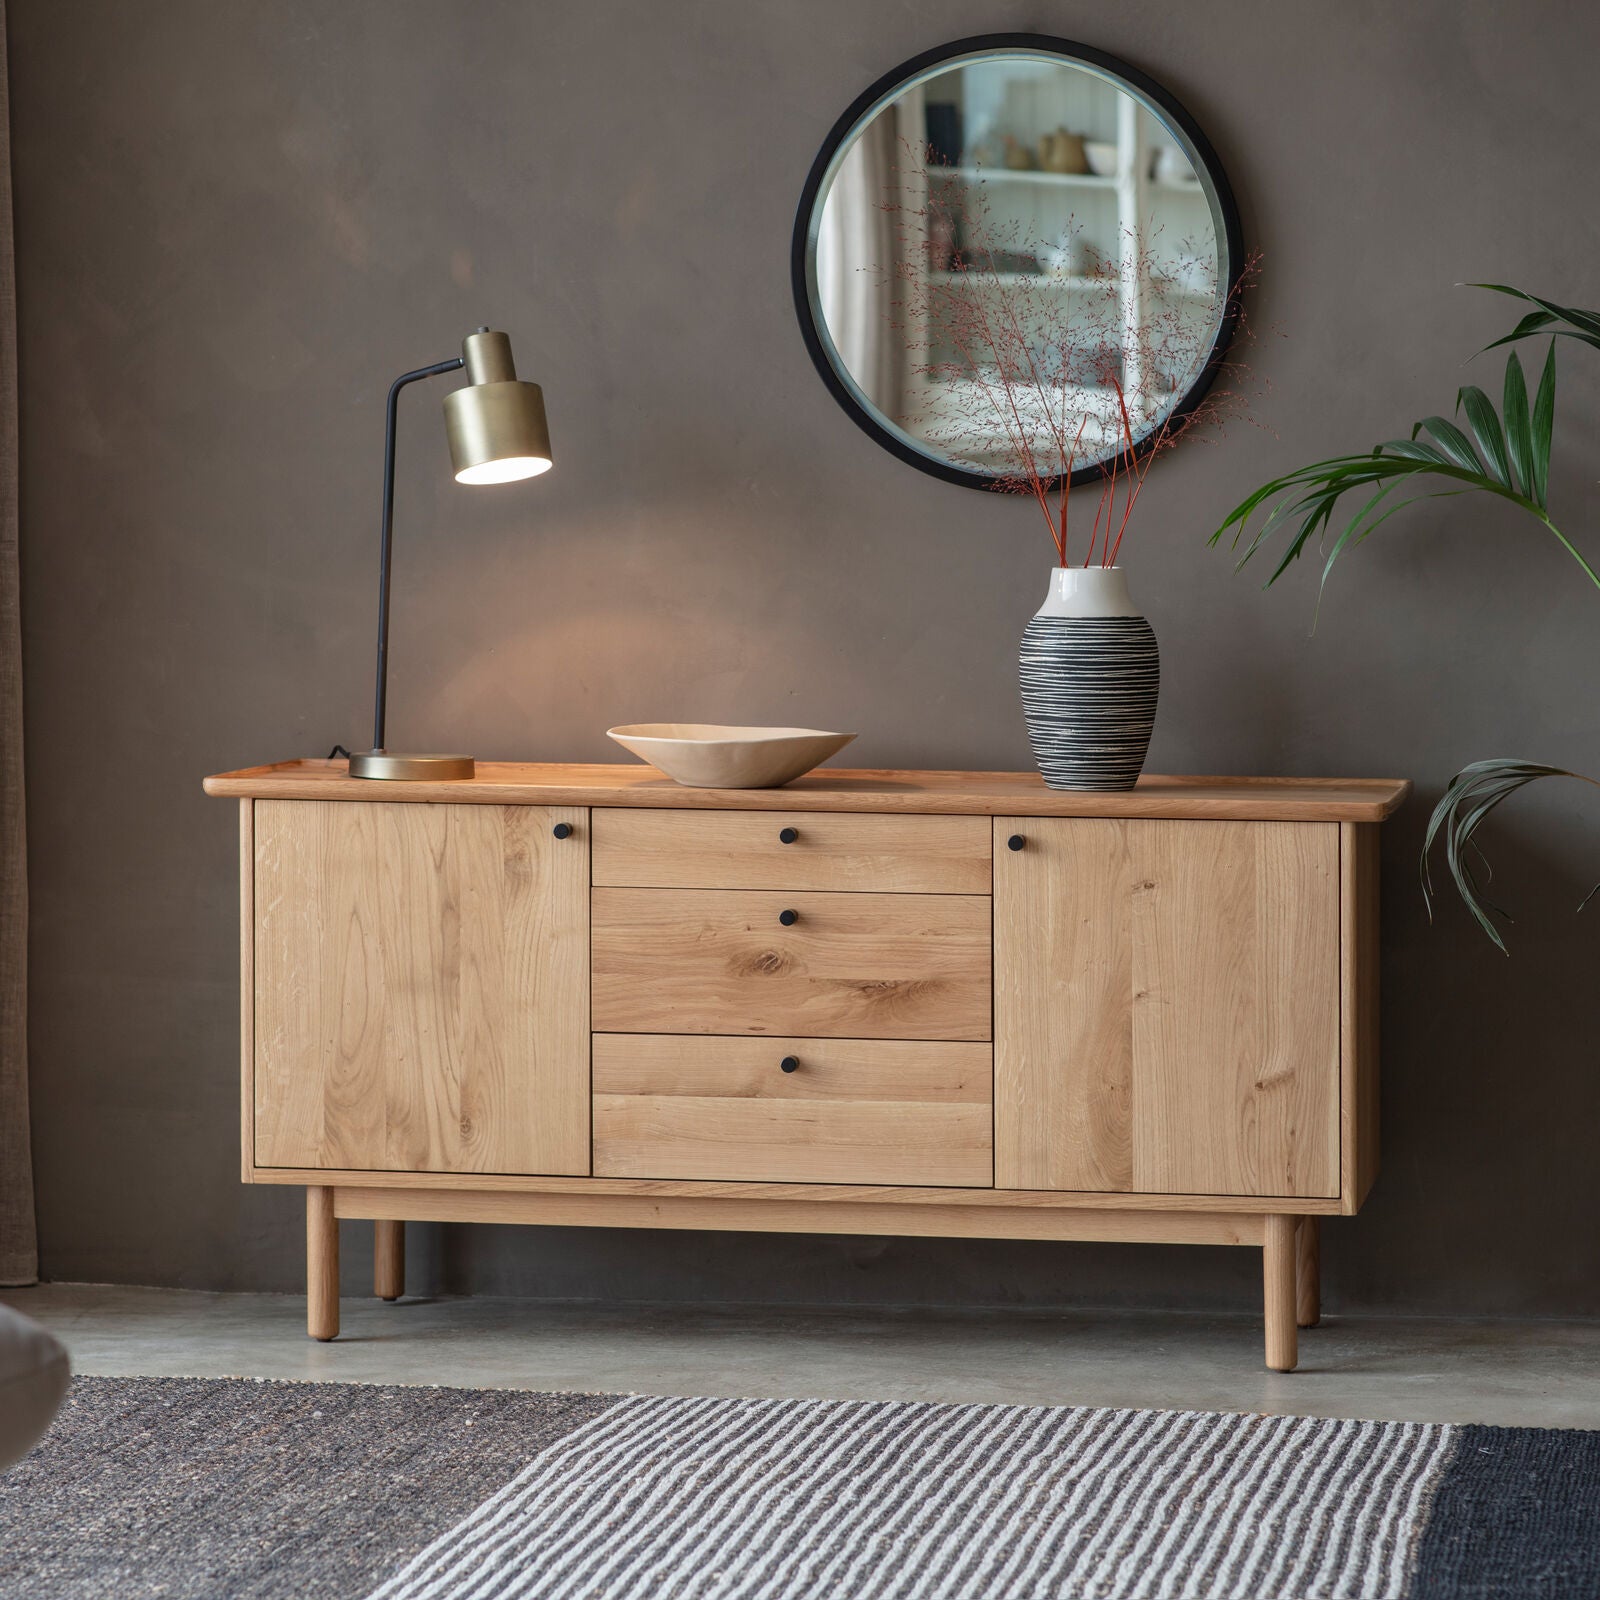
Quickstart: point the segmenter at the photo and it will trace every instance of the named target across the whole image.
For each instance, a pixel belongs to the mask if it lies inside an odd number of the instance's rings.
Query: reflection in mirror
[[[1003,48],[952,56],[894,83],[859,112],[814,174],[797,239],[797,292],[815,356],[844,402],[897,452],[944,476],[988,486],[1020,478],[1028,454],[1047,478],[1089,477],[1120,453],[1167,442],[1197,405],[1232,325],[1232,287],[1241,270],[1237,223],[1225,181],[1187,117],[1151,85],[1137,86],[1107,65],[1047,50]]]

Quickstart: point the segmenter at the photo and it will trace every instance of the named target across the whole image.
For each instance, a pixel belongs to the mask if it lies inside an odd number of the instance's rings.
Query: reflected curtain
[[[29,1122],[27,1039],[27,907],[17,495],[16,333],[8,90],[4,0],[0,0],[0,1285],[32,1283],[38,1272]]]
[[[905,335],[892,324],[893,271],[898,252],[900,220],[884,206],[899,197],[896,170],[898,150],[894,117],[880,115],[860,134],[843,159],[827,195],[818,235],[816,269],[823,320],[841,361],[866,398],[887,418],[898,419],[902,404],[902,361]]]

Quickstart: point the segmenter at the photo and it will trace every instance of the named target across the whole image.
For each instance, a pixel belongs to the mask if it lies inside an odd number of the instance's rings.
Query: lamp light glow
[[[552,463],[548,458],[532,456],[518,456],[464,468],[456,473],[456,480],[462,484],[476,485],[509,482],[537,476],[551,469]]]

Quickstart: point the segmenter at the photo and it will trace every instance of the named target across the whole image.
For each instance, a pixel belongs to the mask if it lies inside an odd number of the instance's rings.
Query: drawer
[[[992,830],[987,817],[913,816],[770,811],[613,810],[596,808],[592,817],[593,882],[597,885],[672,888],[799,889],[989,895],[991,891]]]
[[[989,1045],[851,1039],[686,1037],[598,1034],[593,1038],[594,1174],[603,1177],[987,1187],[992,1185],[991,1051]],[[789,1073],[779,1064],[787,1057],[796,1065]]]
[[[592,1017],[596,1032],[685,1033],[988,1041],[991,1035],[990,900],[985,896],[604,888],[592,890]]]

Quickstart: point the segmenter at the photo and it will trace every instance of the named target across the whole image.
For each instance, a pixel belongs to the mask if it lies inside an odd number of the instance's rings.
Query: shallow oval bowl
[[[858,735],[801,728],[735,726],[698,724],[625,724],[606,730],[609,737],[680,784],[688,787],[734,789],[777,787],[797,779],[841,750]]]

